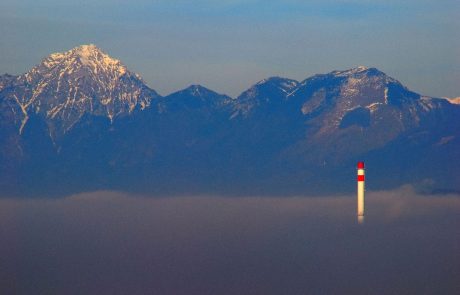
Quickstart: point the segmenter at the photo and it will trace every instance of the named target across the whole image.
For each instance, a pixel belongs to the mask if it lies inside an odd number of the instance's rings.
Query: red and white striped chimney
[[[357,212],[358,220],[361,224],[364,220],[364,199],[365,181],[365,177],[364,162],[358,162],[357,165]]]

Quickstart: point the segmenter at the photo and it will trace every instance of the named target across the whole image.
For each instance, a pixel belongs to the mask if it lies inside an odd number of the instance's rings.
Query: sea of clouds
[[[355,196],[307,197],[249,197],[233,198],[214,196],[191,196],[160,198],[105,191],[79,194],[57,199],[16,199],[4,197],[0,199],[0,294],[457,294],[460,287],[460,195],[417,195],[409,185],[396,190],[366,193],[366,222],[357,224]]]

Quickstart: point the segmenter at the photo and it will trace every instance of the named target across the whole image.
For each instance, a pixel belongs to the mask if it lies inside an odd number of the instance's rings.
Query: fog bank
[[[0,294],[351,294],[454,294],[460,289],[460,195],[448,195],[437,197],[416,195],[409,186],[397,190],[384,192],[369,192],[366,197],[366,221],[360,225],[356,222],[354,196],[310,198],[303,197],[275,198],[250,197],[242,198],[226,198],[215,196],[189,196],[169,198],[150,198],[146,196],[135,196],[114,192],[97,192],[75,195],[60,199],[19,200],[4,198],[0,200]]]

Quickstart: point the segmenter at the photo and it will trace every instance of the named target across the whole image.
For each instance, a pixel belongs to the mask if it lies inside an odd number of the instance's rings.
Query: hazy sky
[[[135,197],[113,192],[87,193],[59,199],[0,199],[0,237],[4,242],[0,243],[0,293],[7,294],[268,294],[457,294],[460,287],[460,199],[458,195],[420,196],[407,187],[398,190],[383,192],[372,192],[367,195],[367,216],[364,224],[357,224],[355,214],[355,198],[351,196],[314,198],[299,197],[247,198],[194,197],[160,198]]]
[[[311,0],[287,0],[283,1],[263,0],[194,0],[103,0],[99,1],[87,0],[76,1],[60,0],[1,0],[0,5],[0,73],[20,74],[26,71],[50,53],[67,50],[81,44],[94,43],[112,56],[121,59],[131,70],[140,74],[150,86],[164,95],[195,83],[201,84],[220,92],[235,96],[255,82],[269,76],[277,75],[301,80],[313,74],[362,65],[377,67],[417,92],[434,96],[460,96],[460,1],[456,0]]]

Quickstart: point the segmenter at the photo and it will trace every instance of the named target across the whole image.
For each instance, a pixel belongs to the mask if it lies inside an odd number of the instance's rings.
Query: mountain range
[[[398,81],[375,68],[362,67],[316,75],[301,81],[278,77],[270,77],[255,84],[234,99],[196,84],[164,97],[147,86],[140,76],[130,71],[118,60],[112,58],[94,45],[83,45],[62,53],[53,53],[24,75],[14,76],[6,74],[0,77],[0,193],[10,195],[60,195],[92,190],[106,189],[163,195],[167,194],[300,195],[352,192],[355,188],[355,163],[359,160],[367,161],[367,189],[384,189],[410,183],[423,192],[460,191],[460,105],[454,100],[424,96],[408,89]]]

